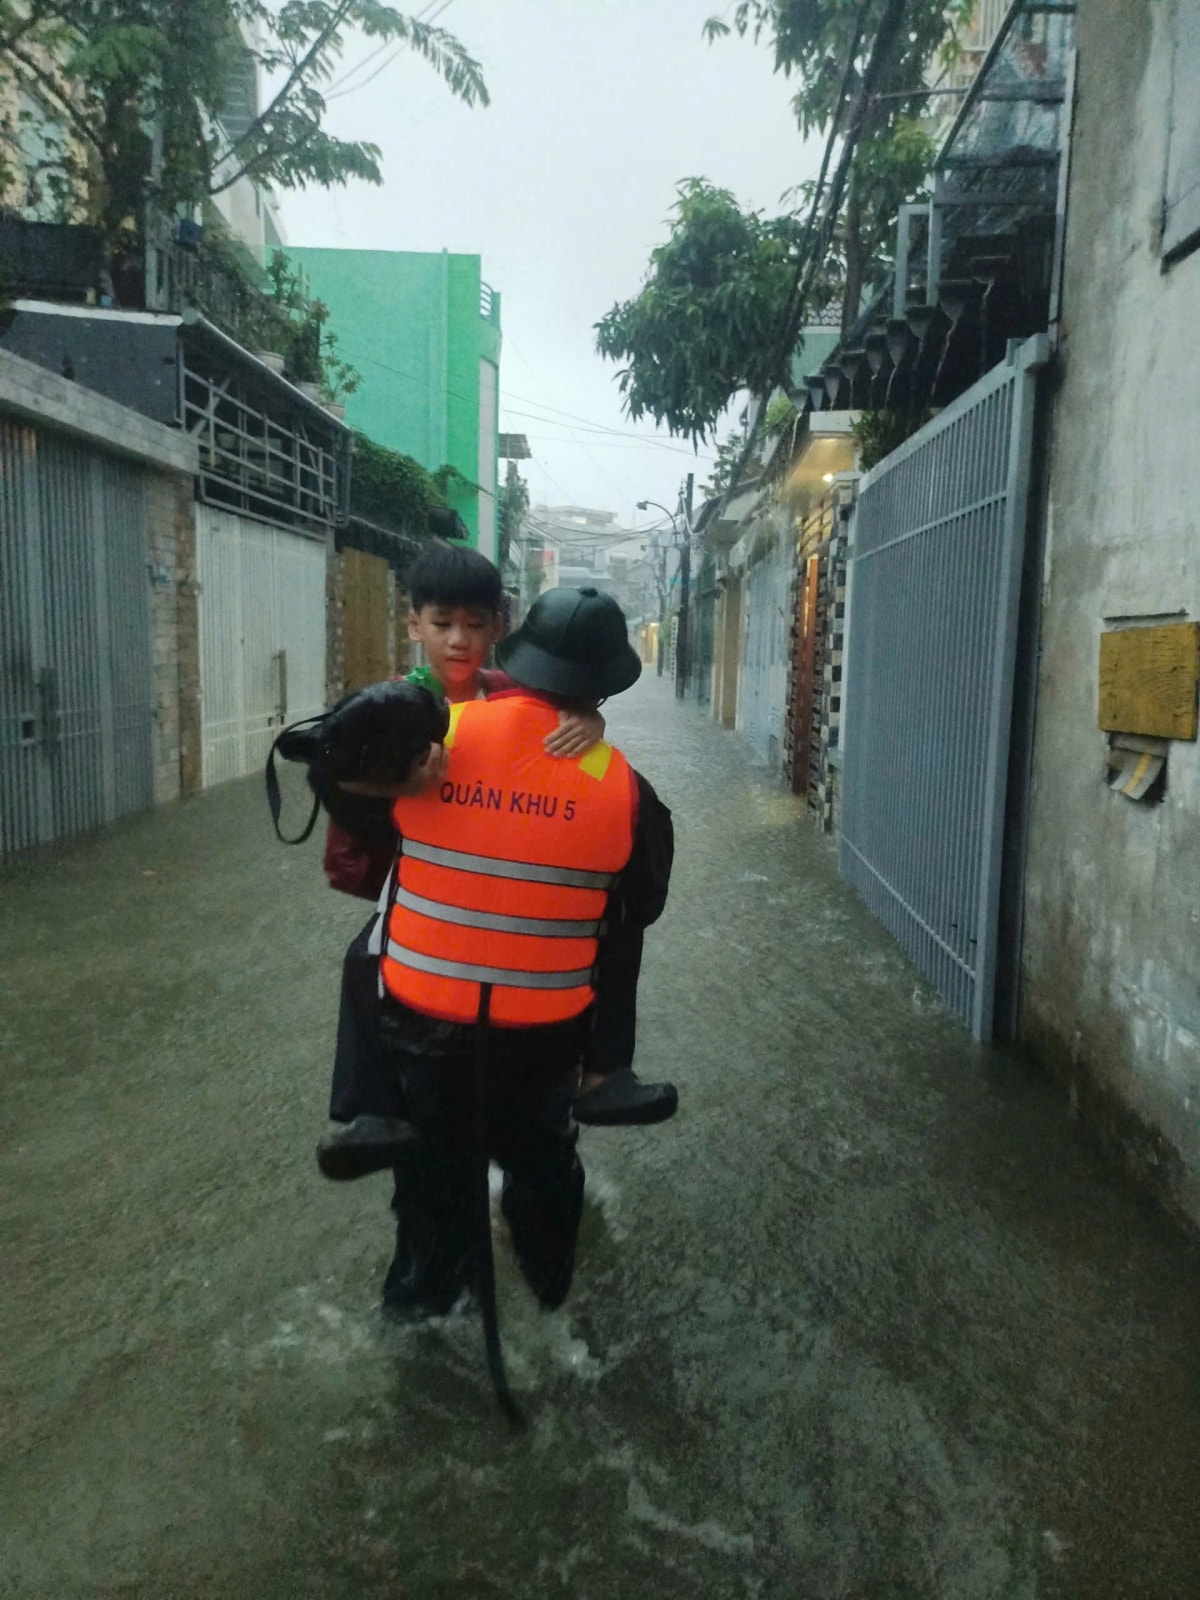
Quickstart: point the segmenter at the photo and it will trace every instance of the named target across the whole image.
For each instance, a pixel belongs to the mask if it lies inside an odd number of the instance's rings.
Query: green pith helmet
[[[573,699],[595,701],[624,691],[639,678],[642,663],[629,643],[625,616],[615,599],[592,588],[552,589],[535,600],[519,629],[499,643],[496,654],[499,665],[522,686]]]

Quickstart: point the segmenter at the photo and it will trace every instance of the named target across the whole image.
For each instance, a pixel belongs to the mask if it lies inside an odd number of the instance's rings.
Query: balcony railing
[[[179,315],[190,308],[201,310],[208,319],[249,349],[287,350],[290,333],[286,318],[229,255],[233,246],[218,247],[192,224],[177,224],[172,229],[162,228],[147,246],[145,309]]]

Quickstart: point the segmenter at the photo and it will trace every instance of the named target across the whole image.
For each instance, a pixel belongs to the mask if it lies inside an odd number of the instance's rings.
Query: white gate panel
[[[778,767],[782,758],[786,711],[790,602],[794,571],[792,541],[785,536],[777,540],[770,552],[749,571],[745,585],[746,603],[742,670],[740,675],[738,723],[757,755],[773,767]]]
[[[274,737],[285,723],[324,710],[326,633],[326,554],[324,542],[209,506],[197,506],[197,522],[203,754],[203,780],[205,787],[261,770]]]
[[[277,544],[277,636],[284,655],[282,663],[284,697],[289,721],[322,713],[326,704],[326,551],[324,543],[308,538],[290,536],[281,532]]]

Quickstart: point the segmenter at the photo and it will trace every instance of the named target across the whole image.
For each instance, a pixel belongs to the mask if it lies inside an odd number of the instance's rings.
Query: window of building
[[[1196,113],[1196,91],[1200,81],[1200,7],[1191,0],[1177,0],[1173,7],[1174,42],[1163,219],[1162,253],[1167,262],[1177,258],[1200,245],[1200,118]]]

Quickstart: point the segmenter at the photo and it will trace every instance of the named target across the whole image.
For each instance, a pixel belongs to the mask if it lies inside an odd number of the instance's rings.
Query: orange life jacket
[[[633,849],[634,791],[630,769],[622,754],[602,741],[576,760],[547,757],[542,741],[557,725],[557,712],[543,700],[522,694],[451,706],[449,775],[439,790],[396,802],[392,816],[402,839],[389,897],[380,975],[389,994],[416,1011],[454,1022],[473,1023],[479,1014],[482,985],[490,984],[489,1021],[501,1027],[543,1026],[578,1016],[594,1001],[593,972],[609,890]]]

